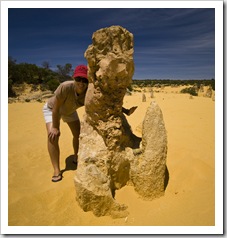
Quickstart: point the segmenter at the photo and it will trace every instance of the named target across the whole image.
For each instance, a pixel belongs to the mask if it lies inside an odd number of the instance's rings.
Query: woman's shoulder
[[[73,91],[74,85],[74,81],[66,81],[62,83],[61,83],[55,91],[55,95],[62,94],[67,94],[71,91]]]
[[[70,81],[64,81],[62,84],[61,82],[61,86],[66,87],[72,87],[74,85],[74,81],[72,80],[68,80]]]
[[[59,89],[60,88],[63,90],[67,90],[65,91],[72,90],[74,87],[74,81],[73,80],[71,81],[65,81],[59,85]]]

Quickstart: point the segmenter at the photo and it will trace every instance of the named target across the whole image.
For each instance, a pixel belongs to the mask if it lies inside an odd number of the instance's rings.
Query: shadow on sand
[[[164,186],[164,190],[166,190],[169,180],[169,172],[167,167],[166,165],[165,174]]]
[[[77,163],[76,165],[73,161],[74,157],[74,155],[72,155],[68,156],[65,160],[65,167],[62,171],[61,169],[62,174],[67,171],[74,170],[78,169],[77,168]]]

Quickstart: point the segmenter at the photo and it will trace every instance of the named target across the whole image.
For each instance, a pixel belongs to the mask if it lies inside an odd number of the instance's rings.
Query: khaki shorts
[[[52,109],[50,109],[47,105],[47,103],[46,103],[43,108],[43,111],[45,122],[48,123],[52,122]],[[65,123],[79,120],[79,118],[77,113],[75,110],[75,112],[71,114],[66,116],[67,115],[61,115],[61,119],[65,122],[67,122]]]

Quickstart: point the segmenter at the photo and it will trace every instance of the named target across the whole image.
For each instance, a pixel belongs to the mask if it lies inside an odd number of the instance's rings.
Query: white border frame
[[[215,98],[215,186],[215,226],[179,226],[141,226],[120,227],[110,226],[89,226],[88,230],[86,226],[80,226],[76,227],[77,234],[223,234],[223,157],[223,6],[223,1],[119,1],[104,1],[18,1],[2,1],[1,4],[1,113],[1,129],[1,234],[75,234],[75,227],[69,226],[15,226],[8,226],[8,137],[8,110],[8,86],[7,82],[8,74],[8,8],[54,8],[74,8],[163,8],[215,8]]]

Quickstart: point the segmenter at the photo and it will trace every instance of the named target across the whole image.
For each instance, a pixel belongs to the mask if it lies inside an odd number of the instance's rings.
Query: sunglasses
[[[80,82],[88,84],[88,80],[85,78],[80,77],[76,77],[75,80],[76,82]]]

